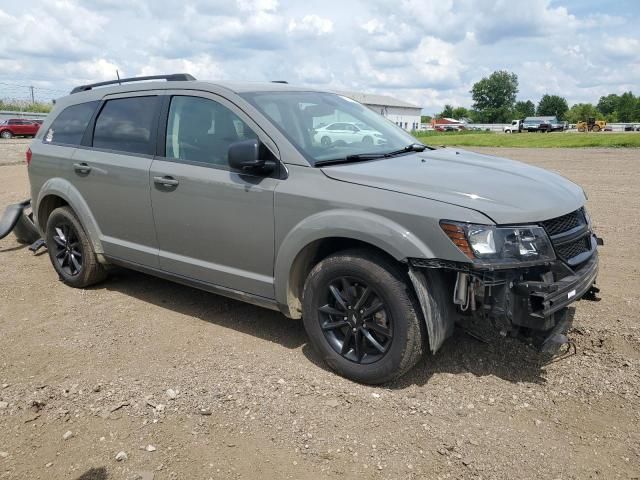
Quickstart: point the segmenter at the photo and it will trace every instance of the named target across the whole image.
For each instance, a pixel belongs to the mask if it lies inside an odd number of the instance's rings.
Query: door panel
[[[151,207],[149,172],[156,146],[159,97],[147,93],[140,95],[131,95],[107,98],[89,129],[88,145],[78,148],[74,153],[68,174],[86,201],[101,232],[101,240],[105,255],[152,267],[158,268],[158,249]]]
[[[259,129],[245,114],[224,98],[204,93],[200,95],[176,95],[172,97],[166,120],[166,156],[153,160],[150,173],[152,206],[158,240],[160,268],[169,272],[213,284],[273,299],[274,218],[273,213],[274,189],[279,181],[275,178],[240,174],[230,170],[227,161],[228,146],[233,142],[257,137]]]
[[[270,298],[273,298],[273,244],[274,240],[273,193],[277,180],[270,178],[249,178],[226,170],[159,160],[154,160],[151,169],[150,177],[170,177],[179,182],[177,186],[164,186],[152,182],[152,201],[158,239],[160,249],[159,253],[161,269],[198,280]]]
[[[105,255],[153,267],[158,267],[157,254],[158,250],[151,208],[149,189],[149,171],[152,159],[147,157],[78,148],[74,153],[72,162],[69,166],[69,175],[87,203],[101,231],[101,239]],[[84,164],[91,170],[83,173]]]

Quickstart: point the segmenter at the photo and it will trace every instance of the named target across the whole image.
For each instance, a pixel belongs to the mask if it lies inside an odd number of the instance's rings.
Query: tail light
[[[32,158],[32,152],[30,148],[28,148],[25,155],[26,155],[26,161],[27,165],[30,165]]]

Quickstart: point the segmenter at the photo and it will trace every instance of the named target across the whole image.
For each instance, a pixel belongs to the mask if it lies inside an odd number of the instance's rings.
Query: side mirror
[[[273,171],[276,165],[274,161],[261,158],[261,144],[259,140],[255,139],[251,139],[233,143],[229,146],[228,155],[228,163],[234,169],[249,173],[262,173],[267,174]]]

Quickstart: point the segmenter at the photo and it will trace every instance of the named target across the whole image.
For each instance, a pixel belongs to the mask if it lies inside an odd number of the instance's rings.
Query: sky
[[[421,106],[426,115],[440,111],[445,104],[471,107],[471,85],[496,70],[505,69],[519,75],[519,99],[537,102],[543,93],[563,95],[571,104],[582,102],[597,103],[599,96],[631,90],[640,95],[640,1],[466,0],[223,0],[186,0],[179,2],[164,0],[30,0],[26,2],[11,0],[0,3],[0,97],[29,98],[29,85],[34,85],[37,99],[46,100],[66,94],[74,85],[113,79],[118,69],[121,77],[167,73],[187,72],[202,80],[260,81],[286,80],[293,84],[331,90],[347,90],[386,94]]]

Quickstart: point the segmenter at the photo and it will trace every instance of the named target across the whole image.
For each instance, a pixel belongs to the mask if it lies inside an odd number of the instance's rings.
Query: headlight
[[[554,260],[555,256],[553,248],[543,228],[538,226],[502,227],[447,221],[440,221],[441,228],[461,251],[476,263],[481,264],[488,263],[492,264],[535,263]]]

